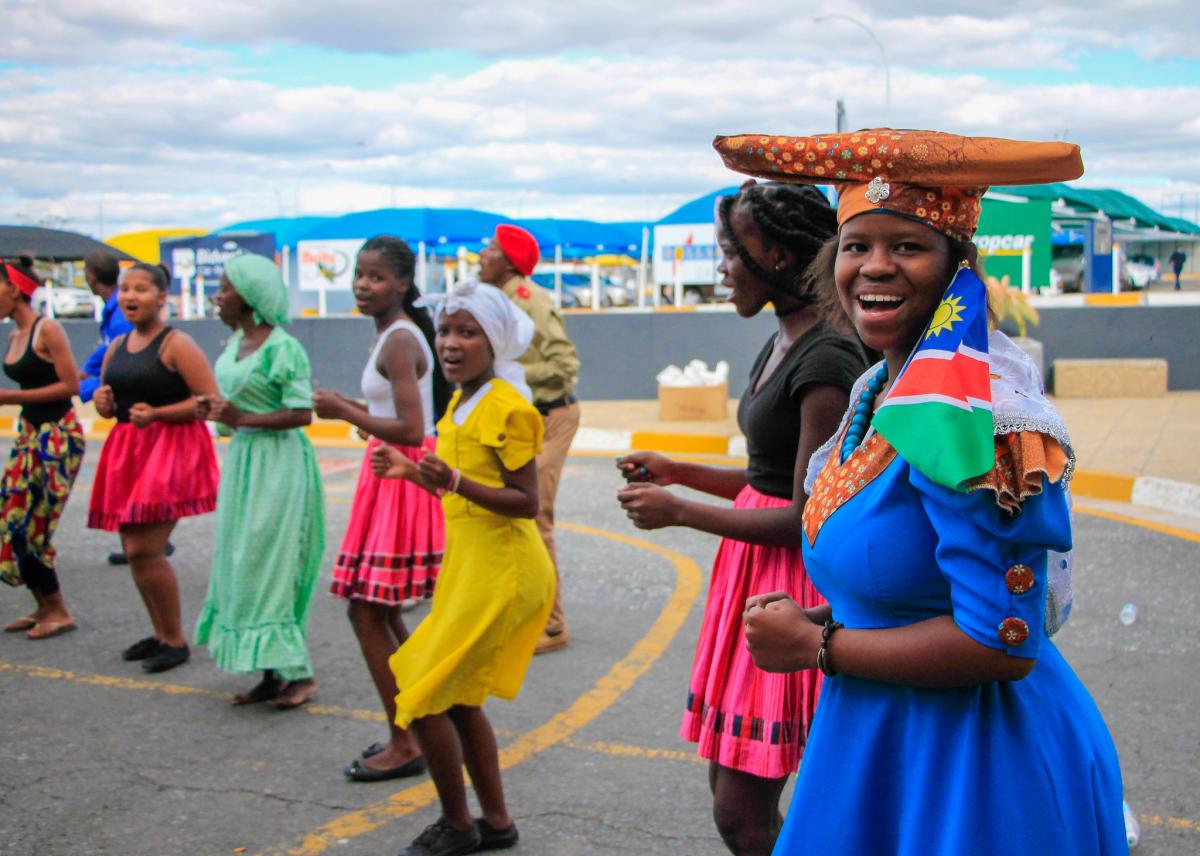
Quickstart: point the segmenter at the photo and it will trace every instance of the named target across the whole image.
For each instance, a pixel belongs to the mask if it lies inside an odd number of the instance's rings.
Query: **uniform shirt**
[[[527,382],[532,391],[535,405],[551,403],[573,393],[578,379],[579,363],[577,351],[567,336],[563,320],[547,290],[520,276],[513,276],[501,288],[513,303],[532,319],[535,329],[530,347],[519,360],[525,370]]]
[[[132,325],[125,317],[119,307],[117,291],[115,288],[102,310],[100,325],[100,343],[82,367],[82,371],[87,377],[81,380],[79,396],[83,402],[91,401],[95,392],[100,385],[100,376],[105,355],[110,344],[118,336],[128,332],[132,329]]]

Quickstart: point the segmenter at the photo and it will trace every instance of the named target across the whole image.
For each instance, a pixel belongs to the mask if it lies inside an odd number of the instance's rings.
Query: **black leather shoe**
[[[497,829],[486,822],[482,817],[475,821],[481,836],[481,841],[475,852],[512,848],[518,843],[519,837],[515,822],[505,829]]]
[[[163,646],[161,642],[153,637],[147,637],[137,642],[125,649],[122,653],[122,659],[126,661],[133,661],[144,660],[157,654]]]
[[[418,756],[396,767],[384,769],[378,769],[370,767],[363,763],[361,759],[356,759],[347,767],[343,769],[344,776],[353,781],[364,782],[375,782],[420,775],[426,771],[427,765],[424,756]]]
[[[481,836],[477,826],[473,824],[465,829],[460,830],[450,826],[444,818],[440,818],[434,823],[427,827],[413,842],[410,846],[400,851],[400,856],[461,856],[475,852],[481,843]]]
[[[190,657],[190,649],[186,644],[180,647],[174,647],[162,644],[160,650],[143,661],[142,666],[143,670],[149,673],[156,673],[166,671],[186,663]]]

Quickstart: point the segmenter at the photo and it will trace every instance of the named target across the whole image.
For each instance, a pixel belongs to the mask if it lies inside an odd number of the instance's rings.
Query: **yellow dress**
[[[444,558],[430,614],[389,659],[400,690],[396,698],[396,724],[405,728],[415,719],[443,712],[455,705],[482,706],[488,694],[511,700],[517,695],[550,611],[555,587],[555,571],[533,519],[499,516],[454,493],[443,496],[446,530]],[[503,487],[500,463],[511,472],[525,465],[539,453],[544,429],[540,415],[509,383],[496,377],[460,426],[452,418],[460,404],[461,392],[456,392],[438,426],[437,455],[462,476],[490,487]]]

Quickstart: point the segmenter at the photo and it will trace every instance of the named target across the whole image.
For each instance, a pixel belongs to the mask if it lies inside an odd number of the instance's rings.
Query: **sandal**
[[[77,626],[71,618],[64,621],[45,621],[37,622],[34,627],[26,633],[27,638],[34,640],[47,639],[76,630]]]
[[[38,618],[32,614],[15,619],[7,624],[3,629],[4,632],[9,633],[28,631],[38,624]]]
[[[230,701],[233,706],[238,706],[268,702],[278,698],[284,686],[282,682],[277,681],[269,682],[264,680],[249,690],[235,694]]]
[[[301,706],[312,700],[316,695],[319,689],[319,684],[314,680],[308,679],[304,681],[290,681],[280,691],[276,697],[266,702],[267,706],[277,710],[290,710]]]

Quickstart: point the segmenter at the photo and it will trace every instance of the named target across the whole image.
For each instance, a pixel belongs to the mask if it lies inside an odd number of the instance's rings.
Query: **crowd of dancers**
[[[930,403],[938,392],[888,394],[920,374],[913,349],[970,316],[970,307],[945,295],[979,267],[971,240],[986,185],[1064,181],[1082,172],[1077,147],[882,129],[813,137],[750,135],[715,141],[727,166],[772,182],[749,182],[718,205],[719,271],[740,317],[773,311],[779,327],[759,351],[737,412],[749,454],[746,468],[720,468],[638,451],[619,458],[620,504],[637,527],[685,526],[720,536],[679,731],[708,762],[715,827],[731,853],[1125,853],[1119,766],[1109,733],[1090,697],[1055,648],[1050,556],[1068,568],[1071,534],[1066,486],[1074,460],[1068,436],[1028,360],[998,331],[972,339],[965,358],[981,361],[991,385],[984,466],[960,482],[944,477],[955,439],[911,409],[912,432],[943,452],[930,456],[880,435],[874,418],[881,405]],[[0,403],[21,405],[20,429],[1,485],[0,578],[29,588],[36,608],[4,629],[42,640],[75,629],[56,575],[52,536],[83,458],[84,439],[71,397],[92,397],[99,415],[117,420],[101,450],[88,507],[88,526],[118,533],[151,629],[121,654],[151,673],[179,667],[190,658],[168,537],[179,518],[217,511],[211,575],[194,636],[223,671],[259,676],[232,703],[298,708],[319,692],[305,634],[325,555],[324,495],[315,455],[303,429],[314,415],[352,424],[368,442],[329,589],[346,610],[391,729],[387,740],[362,749],[344,771],[354,782],[431,775],[441,813],[401,854],[451,856],[516,845],[485,699],[516,697],[534,655],[568,646],[553,536],[555,494],[578,419],[578,357],[548,293],[528,279],[538,261],[537,240],[520,228],[502,225],[481,256],[479,276],[437,296],[417,292],[413,251],[399,238],[380,235],[364,243],[355,262],[354,302],[376,329],[357,399],[313,387],[304,347],[287,332],[288,292],[273,262],[247,254],[228,261],[215,300],[231,335],[213,369],[190,337],[162,321],[169,280],[162,268],[138,263],[116,278],[116,259],[88,259],[88,279],[106,300],[101,348],[79,373],[61,326],[30,308],[38,277],[25,258],[0,267],[0,316],[13,322],[3,370],[21,389],[0,392]],[[733,502],[713,506],[665,490],[674,483]],[[402,612],[429,597],[431,612],[410,634]],[[207,421],[230,441],[219,472]],[[792,806],[784,820],[779,798],[799,768]],[[462,769],[467,769],[482,814],[472,816]],[[836,209],[812,184],[838,184]]]

